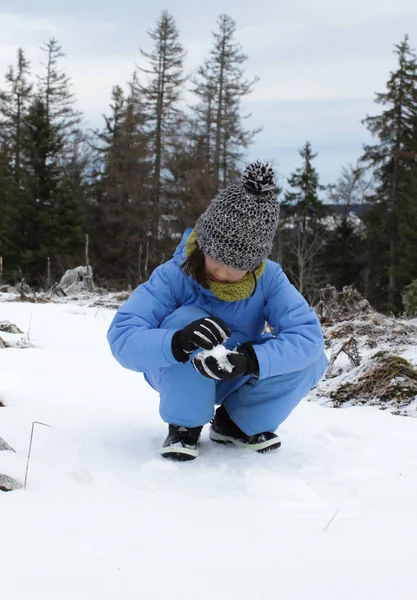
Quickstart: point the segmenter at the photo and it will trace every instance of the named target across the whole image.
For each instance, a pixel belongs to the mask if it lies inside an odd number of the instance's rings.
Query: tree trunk
[[[397,246],[399,206],[400,201],[398,191],[399,176],[398,169],[399,156],[401,145],[402,121],[402,86],[400,86],[397,119],[397,126],[394,158],[392,183],[391,190],[391,197],[390,234],[389,266],[388,273],[388,300],[390,309],[395,311],[396,305],[396,281],[397,259]]]
[[[220,178],[220,165],[221,143],[221,137],[223,121],[224,104],[224,100],[223,96],[224,92],[224,80],[225,58],[224,54],[225,46],[225,40],[223,37],[222,44],[222,49],[220,59],[220,69],[218,85],[217,103],[216,126],[216,133],[215,148],[214,161],[216,184],[217,188],[219,186]]]
[[[159,232],[160,204],[161,182],[162,148],[162,126],[165,79],[166,74],[165,63],[166,58],[165,53],[166,51],[164,42],[162,43],[159,66],[158,85],[158,95],[156,109],[156,122],[155,155],[155,166],[153,196],[152,217],[151,221],[152,243],[151,251],[153,256]]]

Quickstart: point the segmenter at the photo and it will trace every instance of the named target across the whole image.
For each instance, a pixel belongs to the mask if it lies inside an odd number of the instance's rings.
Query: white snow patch
[[[204,428],[199,459],[179,465],[160,458],[159,449],[168,429],[158,416],[158,396],[139,375],[121,368],[112,357],[105,336],[114,311],[57,304],[0,303],[0,315],[22,326],[31,319],[31,333],[37,348],[1,350],[0,395],[7,408],[0,408],[0,433],[17,452],[0,452],[0,472],[23,482],[32,420],[51,424],[53,428],[36,428],[27,491],[0,492],[0,594],[6,600],[135,600],[145,598],[180,600],[197,589],[200,600],[239,600],[280,598],[291,600],[383,600],[415,598],[415,558],[417,523],[416,419],[397,417],[367,406],[337,410],[303,401],[279,430],[283,445],[280,453],[261,455],[246,450],[212,444]]]

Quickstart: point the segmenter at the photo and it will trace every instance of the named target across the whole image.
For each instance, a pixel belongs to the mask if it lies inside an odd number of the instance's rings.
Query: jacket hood
[[[173,257],[176,263],[181,265],[184,262],[186,258],[186,243],[188,238],[192,232],[193,230],[192,228],[188,228],[183,234],[182,238],[174,253]]]

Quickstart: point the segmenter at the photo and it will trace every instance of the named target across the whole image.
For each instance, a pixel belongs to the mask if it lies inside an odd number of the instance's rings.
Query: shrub
[[[402,298],[404,308],[406,313],[409,318],[413,318],[417,317],[417,278],[412,283],[407,286],[404,290]]]

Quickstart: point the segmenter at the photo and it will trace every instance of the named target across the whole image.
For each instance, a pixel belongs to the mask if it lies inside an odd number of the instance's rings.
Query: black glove
[[[230,337],[231,333],[229,329],[220,318],[214,317],[206,317],[192,322],[188,325],[175,333],[172,339],[172,351],[175,359],[179,362],[187,362],[190,354],[198,348],[209,350],[222,343]]]
[[[257,357],[252,345],[250,342],[246,342],[237,348],[235,352],[229,351],[225,357],[230,365],[229,369],[222,368],[214,356],[203,357],[197,356],[192,360],[192,364],[197,371],[204,376],[212,379],[221,380],[230,380],[239,377],[252,374],[259,375],[259,365]]]

